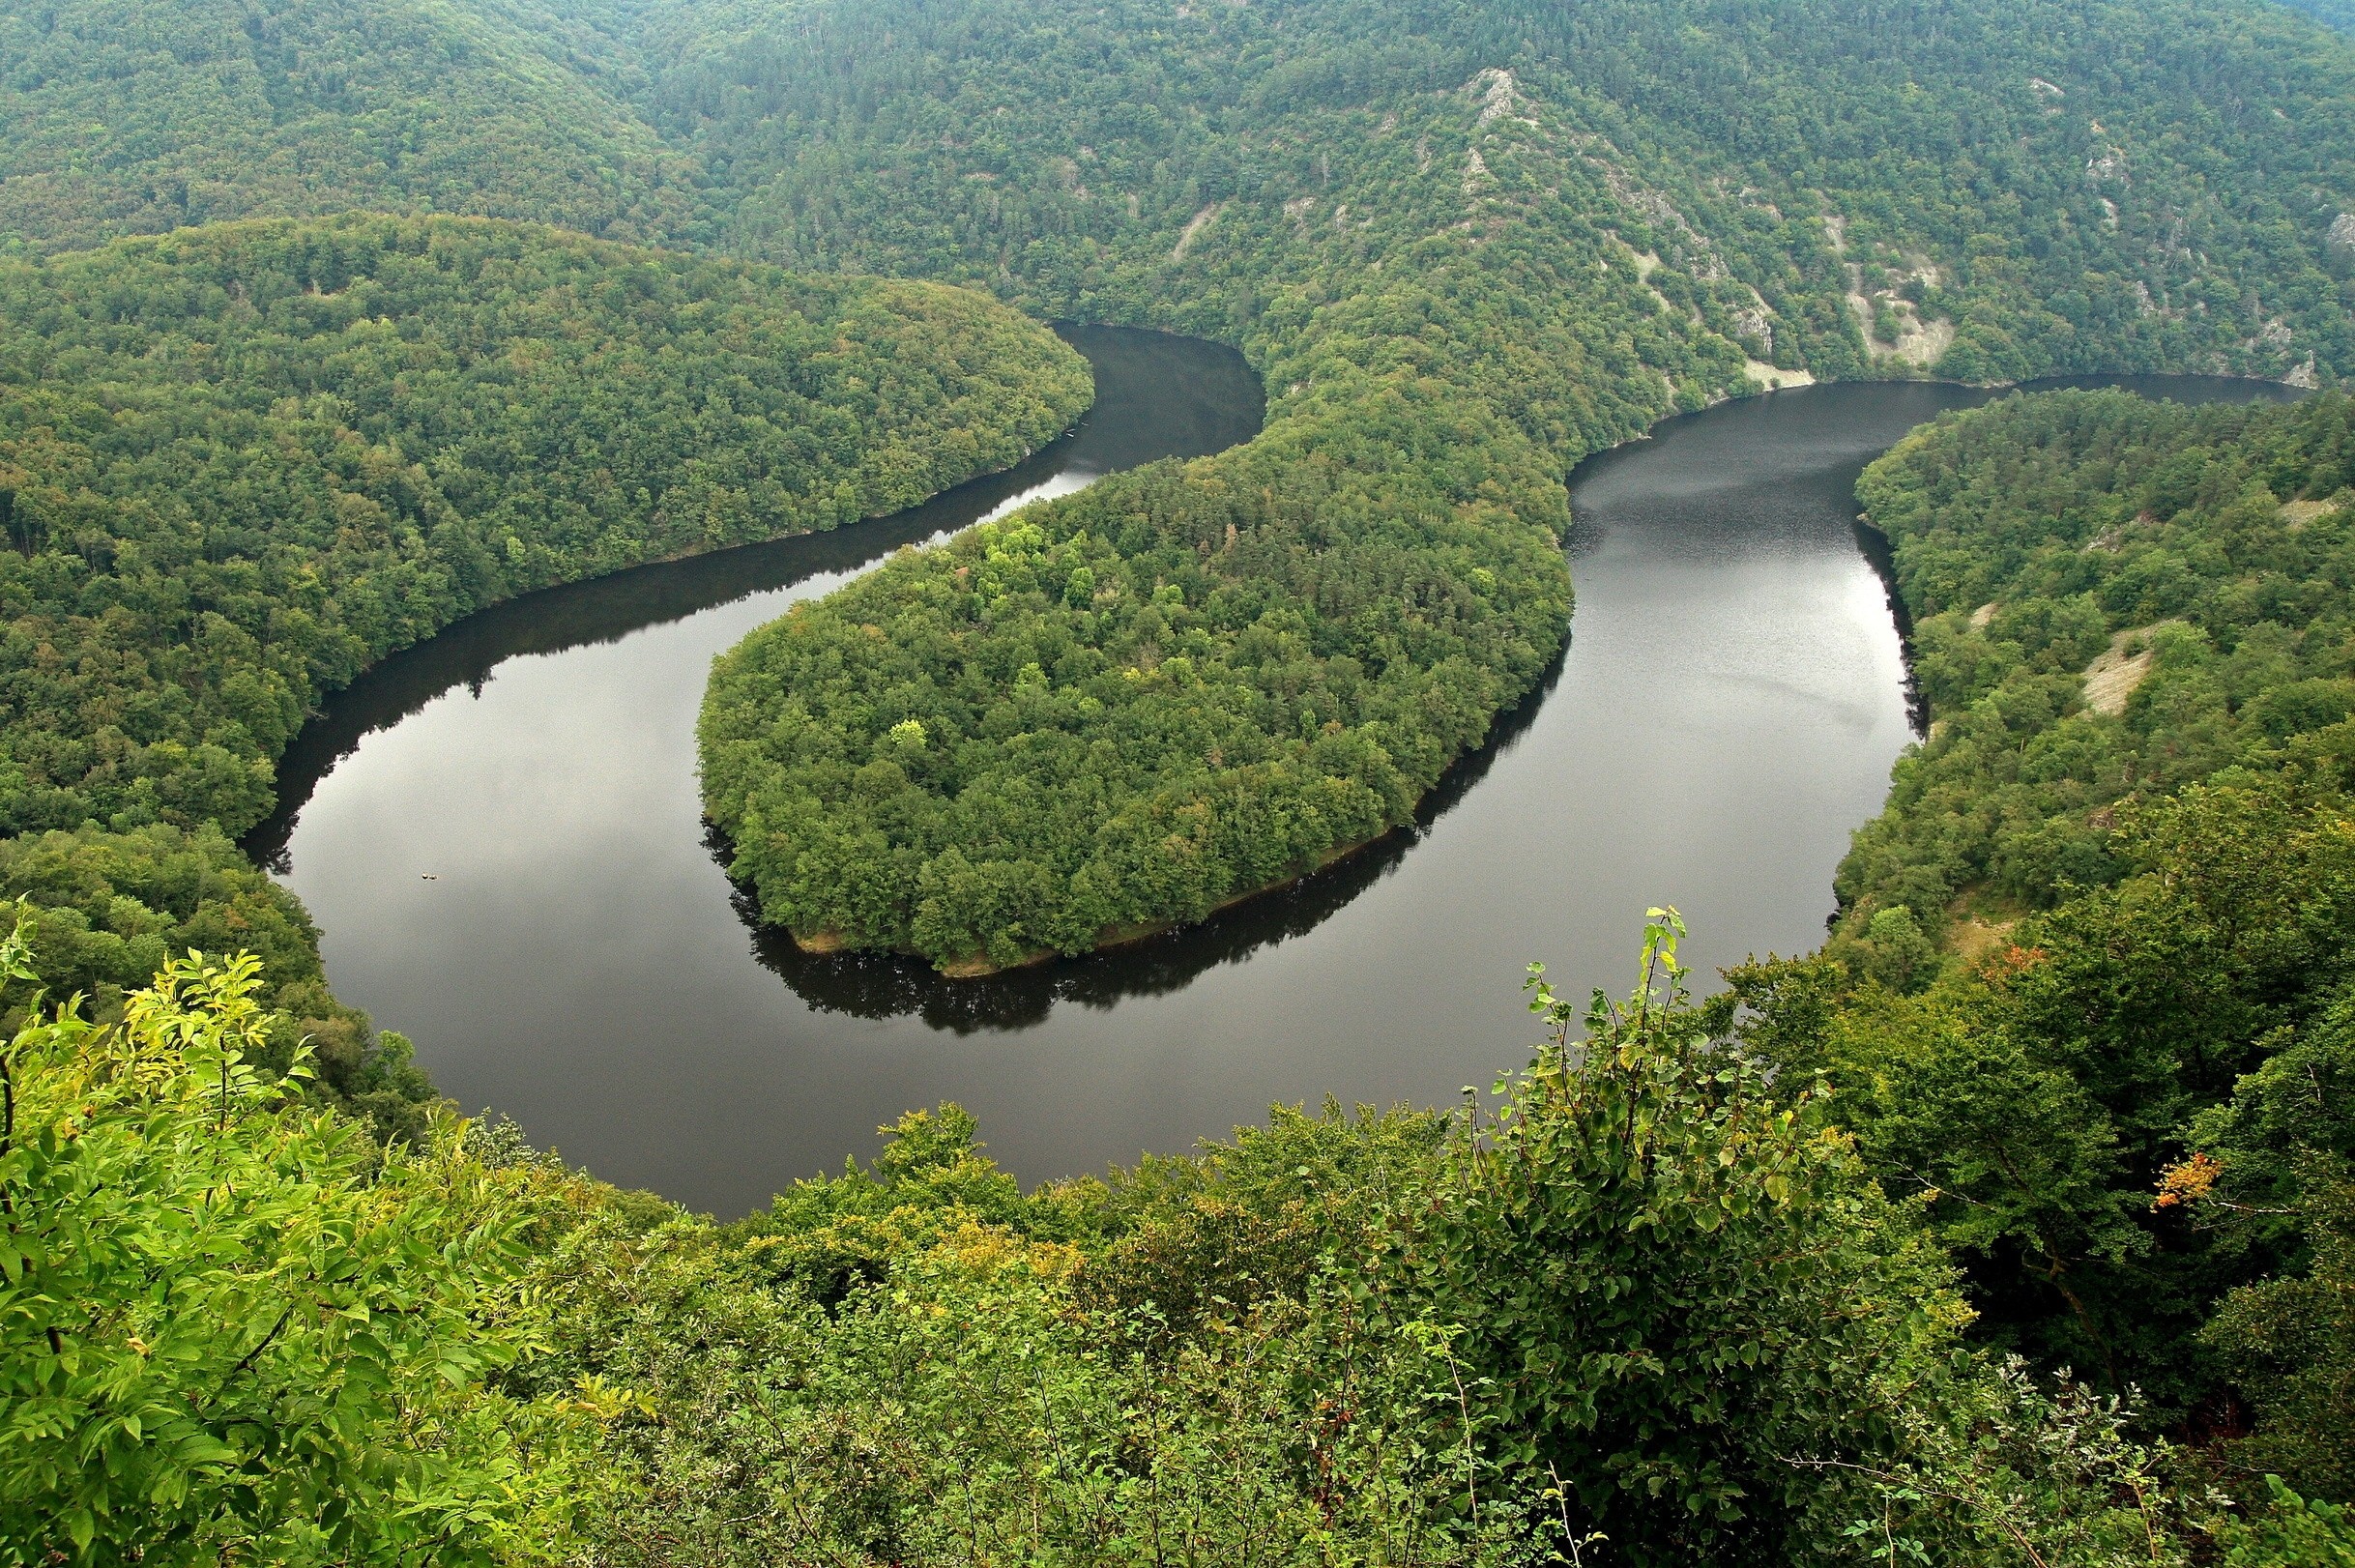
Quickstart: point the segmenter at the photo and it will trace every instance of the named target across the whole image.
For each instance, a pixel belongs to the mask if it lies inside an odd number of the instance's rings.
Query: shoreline
[[[1395,835],[1398,827],[1323,852],[1310,862],[1266,883],[1232,893],[1197,916],[1105,928],[1087,947],[1068,955],[1054,948],[1037,949],[1003,966],[980,955],[929,966],[941,977],[953,980],[976,979],[1039,967],[1060,959],[1083,959],[1130,947],[1205,921],[1225,911],[1290,886]],[[1768,386],[1755,392],[1716,400],[1701,410],[1672,409],[1637,434],[1581,456],[1564,472],[1564,486],[1579,468],[1618,450],[1655,439],[1654,432],[1672,421],[1707,413],[1728,403],[1774,397],[1777,393],[1839,386],[1933,384],[1992,392],[2041,388],[2059,390],[2058,384],[2097,377],[2186,375],[2288,388],[2301,394],[2311,390],[2281,378],[2189,372],[2095,370],[2012,381],[1973,383],[1927,374],[1862,377]],[[1908,710],[1917,740],[1925,734],[1923,705],[1912,681],[1910,621],[1886,564],[1860,538],[1860,547],[1880,579],[1904,651]],[[774,927],[807,956],[829,957],[854,950],[838,931],[822,930],[805,934],[780,924]],[[1526,693],[1491,716],[1491,729],[1528,697]],[[906,959],[922,960],[925,956],[910,948],[873,949]],[[1441,778],[1480,748],[1474,745],[1446,765]],[[1439,786],[1437,781],[1416,799],[1417,810]],[[1556,658],[1570,646],[1567,629]],[[1860,533],[1872,526],[1859,517]]]
[[[1007,965],[995,964],[980,955],[932,966],[936,973],[947,979],[975,979],[1036,967],[1061,959],[1081,959],[1140,944],[1169,933],[1199,924],[1223,912],[1267,894],[1285,889],[1395,835],[1402,827],[1392,827],[1373,835],[1334,847],[1271,881],[1230,894],[1196,917],[1105,927],[1087,948],[1067,955],[1053,947],[1034,950]],[[802,953],[825,958],[855,950],[838,931],[825,930],[806,934],[778,926]],[[900,958],[920,959],[924,956],[911,949],[879,949]]]

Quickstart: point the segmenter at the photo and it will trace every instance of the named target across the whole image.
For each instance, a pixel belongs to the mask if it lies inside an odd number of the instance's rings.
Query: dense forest
[[[2286,0],[2291,7],[2341,30],[2355,29],[2355,7],[2342,0]]]
[[[79,248],[111,237],[251,217],[314,216],[366,206],[536,219],[622,241],[673,235],[691,207],[692,179],[655,134],[604,90],[625,62],[597,48],[597,33],[555,10],[521,4],[450,5],[411,0],[45,0],[0,15],[0,235],[15,234],[41,249]]]
[[[1937,727],[1842,872],[1843,922],[1820,954],[1750,964],[1705,1002],[1685,995],[1673,911],[1654,912],[1634,991],[1575,1007],[1533,974],[1530,1063],[1454,1112],[1280,1113],[1224,1146],[1025,1192],[953,1106],[900,1120],[881,1156],[724,1226],[567,1170],[504,1122],[455,1120],[406,1057],[326,992],[308,920],[229,844],[269,804],[269,763],[321,691],[481,602],[640,560],[854,519],[1022,455],[1087,402],[1085,370],[1044,330],[938,283],[966,283],[1030,312],[1188,330],[1240,345],[1270,391],[1265,434],[1220,457],[1141,470],[912,558],[759,632],[719,667],[703,719],[709,799],[771,915],[813,943],[903,947],[972,969],[1182,919],[1389,828],[1532,682],[1568,625],[1563,474],[1668,412],[1809,377],[2206,369],[2332,387],[2355,367],[2355,49],[2265,0],[1605,0],[1576,9],[1461,1],[553,0],[369,6],[51,0],[0,16],[0,571],[8,611],[0,886],[25,902],[0,955],[0,1562],[831,1562],[2349,1564],[2350,1041],[2344,397],[2277,411],[2178,410],[2113,396],[2009,400],[1913,438],[1869,476]]]
[[[1815,10],[1704,14],[1712,68],[1743,67],[1743,92],[1696,98],[1697,38],[1671,35],[1657,6],[1520,41],[1441,7],[1385,15],[1384,49],[1343,39],[1352,9],[1081,16],[1054,28],[1026,11],[969,5],[906,18],[838,16],[789,41],[698,42],[655,76],[651,113],[759,188],[743,198],[735,244],[785,258],[971,278],[1038,309],[1236,334],[1267,374],[1271,421],[1262,440],[1172,481],[1141,473],[1033,514],[1047,560],[984,592],[968,583],[980,559],[916,562],[749,644],[713,688],[704,724],[707,799],[770,917],[814,944],[898,947],[969,972],[1189,918],[1389,828],[1527,684],[1567,594],[1524,573],[1564,527],[1563,465],[1674,408],[1793,378],[1937,368],[1972,380],[2091,366],[2212,366],[2317,379],[2349,353],[2327,143],[2345,113],[2344,53],[2284,17],[2287,109],[2250,126],[2282,179],[2224,193],[2140,122],[2150,104],[2108,77],[2118,57],[2191,70],[2152,15],[2096,7],[2080,38],[2027,37],[2025,12],[1998,6],[1906,61],[1937,83],[1934,126],[1874,72],[1822,70],[1853,42]],[[2213,295],[2200,276],[2230,248],[2269,277],[2268,294]],[[2081,155],[2089,125],[2137,150],[2113,180]],[[1236,579],[1280,571],[1294,591],[1275,621]],[[2166,236],[2195,211],[2219,231],[2195,259]],[[1242,83],[1236,105],[1217,101],[1205,64],[1233,55]],[[1987,59],[2048,61],[2052,74],[1987,82]],[[1992,242],[1995,210],[2045,214],[2036,232]],[[2225,58],[2257,44],[2179,16]],[[2240,249],[2304,232],[2300,260]],[[1843,112],[1801,115],[1798,100],[1828,93]],[[1258,48],[1313,57],[1279,72]]]
[[[185,830],[159,823],[119,834],[89,827],[0,840],[0,897],[22,901],[40,912],[23,931],[28,959],[55,998],[80,997],[83,1016],[107,1026],[121,1022],[125,997],[144,989],[168,961],[189,951],[251,954],[263,965],[255,1000],[265,1011],[273,1045],[255,1050],[253,1065],[283,1072],[298,1042],[307,1042],[310,1072],[300,1084],[308,1100],[364,1119],[380,1142],[421,1138],[438,1098],[431,1082],[410,1060],[412,1046],[394,1031],[374,1031],[365,1014],[341,1003],[327,987],[318,948],[318,932],[298,899],[255,866],[215,827]],[[10,1018],[18,1020],[26,997],[10,1003]]]
[[[1303,872],[1403,823],[1447,764],[1483,739],[1491,714],[1529,689],[1567,629],[1567,566],[1551,535],[1511,527],[1511,513],[1452,499],[1442,449],[1413,491],[1393,480],[1379,502],[1339,463],[1273,472],[1162,473],[972,531],[942,550],[903,557],[848,589],[755,633],[716,665],[700,730],[707,810],[739,845],[735,870],[757,887],[764,914],[810,946],[912,949],[961,974],[1197,919],[1236,894]]]
[[[1085,362],[1048,333],[973,295],[926,285],[795,278],[769,269],[611,247],[549,231],[476,220],[363,218],[222,225],[59,257],[0,264],[0,518],[15,548],[0,552],[0,823],[15,831],[167,823],[243,831],[271,809],[271,765],[317,699],[378,658],[511,594],[675,555],[823,528],[909,506],[962,479],[1011,465],[1062,430],[1091,396]]]
[[[2109,850],[2110,803],[2134,793],[2169,792],[2236,766],[2263,769],[2345,746],[2336,727],[2354,713],[2355,514],[2355,404],[2337,392],[2272,408],[2186,407],[2106,392],[2011,399],[1924,427],[1873,466],[1859,488],[1867,518],[1891,537],[1897,588],[1913,617],[1913,670],[1933,723],[1927,746],[1899,765],[1887,812],[1863,829],[1840,875],[1842,898],[1857,910],[1907,907],[1935,940],[1952,917],[2001,918],[2056,900],[2066,887],[2108,885],[2127,868]]]

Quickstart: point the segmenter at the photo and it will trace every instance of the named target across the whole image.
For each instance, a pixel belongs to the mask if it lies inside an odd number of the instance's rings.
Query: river
[[[336,994],[411,1037],[435,1083],[468,1108],[495,1107],[572,1162],[723,1216],[742,1213],[793,1179],[873,1154],[877,1128],[908,1108],[955,1099],[976,1114],[990,1152],[1028,1182],[1186,1147],[1286,1102],[1440,1103],[1524,1060],[1534,1035],[1518,987],[1526,962],[1542,959],[1570,992],[1630,984],[1644,907],[1673,902],[1689,919],[1697,983],[1750,953],[1806,951],[1821,939],[1848,833],[1881,805],[1891,764],[1912,738],[1903,646],[1851,501],[1860,467],[1919,421],[1992,393],[1927,382],[1794,389],[1665,421],[1647,439],[1591,458],[1572,476],[1577,608],[1571,645],[1544,686],[1427,800],[1417,826],[1305,882],[1138,947],[977,981],[947,981],[902,960],[809,957],[748,923],[700,825],[692,728],[711,658],[797,599],[822,595],[884,554],[1148,459],[1218,450],[1258,428],[1261,392],[1237,355],[1198,341],[1109,329],[1070,329],[1098,370],[1099,403],[1078,433],[1020,468],[888,520],[635,571],[510,602],[393,658],[334,698],[281,765],[286,808],[247,841],[313,912]],[[2269,395],[2263,385],[2168,377],[2125,383],[2189,397]]]

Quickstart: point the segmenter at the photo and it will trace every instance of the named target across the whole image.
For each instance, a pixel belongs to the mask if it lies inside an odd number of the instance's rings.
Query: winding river
[[[710,658],[796,599],[822,595],[883,555],[1147,459],[1217,450],[1258,428],[1261,392],[1237,355],[1195,340],[1108,329],[1068,331],[1096,366],[1100,402],[1078,433],[1023,466],[900,515],[830,534],[647,568],[502,605],[385,664],[333,701],[280,767],[287,808],[248,841],[312,910],[337,994],[412,1037],[434,1081],[468,1107],[492,1106],[598,1176],[731,1216],[790,1181],[875,1149],[875,1129],[907,1108],[953,1099],[976,1113],[992,1153],[1027,1180],[1097,1169],[1258,1119],[1270,1102],[1443,1102],[1524,1059],[1531,1034],[1518,984],[1532,958],[1572,988],[1628,983],[1644,906],[1680,905],[1698,976],[1750,954],[1811,948],[1832,911],[1831,877],[1851,829],[1880,806],[1891,764],[1912,738],[1902,643],[1850,499],[1860,467],[1917,422],[1992,393],[1928,383],[1852,384],[1784,392],[1667,421],[1649,439],[1590,458],[1572,479],[1578,602],[1572,644],[1548,682],[1426,804],[1417,827],[1290,888],[1133,949],[977,981],[944,981],[904,961],[810,958],[749,925],[700,825],[692,729]],[[2124,383],[2188,398],[2272,394],[2260,384],[2173,378]]]

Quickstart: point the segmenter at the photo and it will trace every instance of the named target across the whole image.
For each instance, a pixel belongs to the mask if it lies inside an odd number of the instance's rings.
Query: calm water
[[[1145,459],[1217,450],[1257,428],[1259,388],[1231,352],[1181,339],[1091,328],[1070,334],[1097,364],[1100,404],[1082,432],[1017,471],[890,520],[633,573],[505,605],[386,665],[337,699],[282,768],[291,812],[254,837],[322,924],[337,994],[416,1039],[421,1062],[466,1107],[493,1106],[597,1175],[726,1214],[742,1212],[793,1178],[873,1152],[876,1127],[907,1108],[954,1098],[977,1114],[992,1152],[1026,1179],[1073,1174],[1224,1132],[1277,1101],[1439,1102],[1522,1060],[1531,1036],[1517,986],[1531,958],[1573,986],[1628,983],[1643,907],[1672,901],[1688,915],[1699,974],[1752,954],[1811,948],[1832,910],[1831,876],[1851,829],[1880,806],[1890,765],[1911,738],[1901,638],[1851,518],[1857,471],[1916,422],[1990,394],[1919,383],[1789,391],[1670,421],[1575,475],[1577,609],[1572,645],[1547,685],[1428,802],[1419,827],[1293,888],[1136,949],[981,981],[946,982],[900,961],[807,958],[748,926],[700,826],[691,732],[710,658],[796,599],[825,593],[883,553]],[[2251,383],[2131,383],[2191,396],[2253,394]]]

